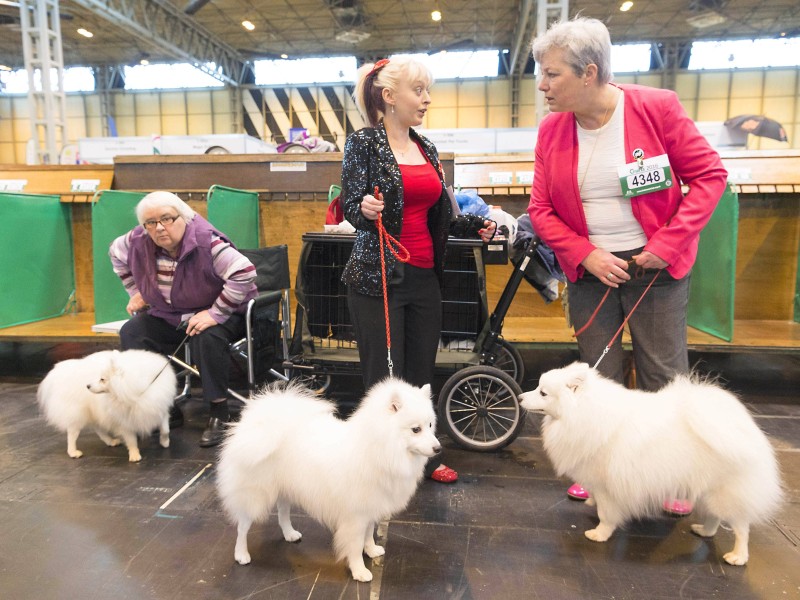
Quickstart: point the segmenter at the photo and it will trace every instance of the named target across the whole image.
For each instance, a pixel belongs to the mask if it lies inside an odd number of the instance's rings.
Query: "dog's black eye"
[[[540,395],[543,397],[547,396],[547,394],[544,390],[540,390]]]
[[[420,426],[416,426],[412,428],[412,432],[416,434],[416,433],[420,433],[422,429]]]

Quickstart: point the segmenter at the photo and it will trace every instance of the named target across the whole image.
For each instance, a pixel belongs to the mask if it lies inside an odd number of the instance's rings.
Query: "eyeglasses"
[[[168,215],[166,215],[157,220],[152,219],[143,222],[144,228],[148,230],[154,230],[160,224],[167,227],[173,224],[175,220],[179,218],[181,215],[174,216]]]

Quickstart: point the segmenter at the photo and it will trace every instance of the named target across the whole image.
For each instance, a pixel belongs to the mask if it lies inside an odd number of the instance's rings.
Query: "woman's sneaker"
[[[683,517],[692,513],[693,509],[692,503],[688,500],[673,499],[664,501],[663,506],[663,510],[668,514],[675,517]]]
[[[585,501],[589,499],[590,495],[588,491],[584,489],[581,485],[575,483],[567,489],[567,494],[570,499],[580,501]]]

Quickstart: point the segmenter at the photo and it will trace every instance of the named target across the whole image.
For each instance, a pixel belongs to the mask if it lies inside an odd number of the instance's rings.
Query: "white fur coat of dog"
[[[177,385],[176,375],[164,356],[144,350],[130,350],[121,352],[115,350],[97,352],[80,359],[63,360],[55,365],[40,384],[37,391],[38,402],[48,423],[67,433],[67,454],[74,459],[84,455],[77,447],[77,438],[84,427],[93,426],[99,437],[109,446],[119,446],[121,437],[128,450],[130,462],[141,461],[137,435],[149,435],[155,428],[160,428],[160,446],[169,447],[169,410],[174,401]]]
[[[706,537],[714,536],[722,520],[729,523],[735,535],[734,549],[723,556],[729,564],[742,565],[748,561],[749,525],[767,520],[778,508],[782,499],[781,478],[772,446],[742,403],[732,394],[713,383],[694,376],[679,376],[661,390],[654,393],[630,390],[604,377],[583,362],[544,373],[536,390],[521,395],[521,404],[525,409],[545,411],[542,428],[544,447],[558,474],[570,477],[590,492],[597,505],[599,526],[584,533],[591,540],[602,542],[629,519],[657,514],[665,499],[684,498],[694,502],[705,521],[691,526],[694,533]]]
[[[251,562],[246,537],[252,523],[266,520],[277,503],[279,524],[286,542],[300,541],[301,533],[293,528],[290,518],[290,506],[295,505],[333,531],[336,559],[345,559],[354,579],[369,582],[373,575],[365,566],[362,552],[373,558],[384,554],[384,549],[376,544],[373,537],[375,525],[405,508],[415,492],[428,459],[442,450],[434,432],[436,421],[429,387],[417,388],[396,379],[388,379],[373,386],[354,413],[345,422],[335,417],[335,404],[314,396],[304,388],[291,384],[284,389],[277,385],[265,390],[246,405],[239,422],[231,426],[221,451],[217,477],[217,486],[224,508],[238,529],[234,557],[241,565]]]

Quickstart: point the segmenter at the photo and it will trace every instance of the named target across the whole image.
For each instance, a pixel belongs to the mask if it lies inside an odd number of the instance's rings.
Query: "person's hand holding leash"
[[[209,328],[217,325],[217,323],[210,315],[208,310],[204,310],[192,316],[188,321],[186,331],[191,336],[201,333]]]
[[[656,255],[648,251],[643,251],[643,252],[632,257],[638,266],[647,269],[662,269],[667,267],[668,263]]]
[[[132,315],[144,309],[147,305],[139,292],[138,292],[130,298],[128,303],[126,307],[126,310],[129,315]]]
[[[377,220],[379,213],[383,211],[384,208],[383,195],[379,193],[377,198],[372,195],[365,195],[360,206],[362,214],[365,218],[372,221]]]
[[[609,287],[617,288],[620,284],[630,280],[630,276],[627,271],[629,266],[626,261],[602,249],[596,248],[580,263],[592,274]]]

